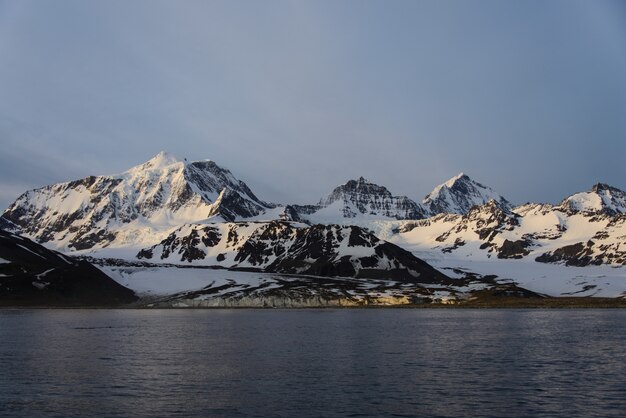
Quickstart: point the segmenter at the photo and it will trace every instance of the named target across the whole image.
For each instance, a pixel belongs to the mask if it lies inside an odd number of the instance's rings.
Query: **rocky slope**
[[[150,242],[156,234],[187,222],[201,221],[212,217],[217,219],[230,220],[257,215],[274,206],[258,199],[245,183],[236,179],[230,172],[211,161],[186,162],[177,160],[168,154],[160,153],[152,159],[121,174],[109,176],[92,176],[79,180],[51,185],[24,193],[3,213],[2,218],[16,226],[18,232],[42,243],[50,242],[56,247],[71,250],[81,250],[108,246]]]
[[[138,300],[133,292],[119,284],[88,262],[78,260],[47,249],[23,237],[0,230],[0,306],[113,306],[127,304]]]
[[[356,226],[320,225],[309,226],[290,222],[275,221],[271,222],[246,222],[205,225],[184,225],[158,244],[140,251],[136,258],[154,263],[190,264],[236,268],[252,268],[269,272],[326,276],[381,278],[423,283],[442,283],[450,281],[447,277],[410,253],[397,246],[381,240],[365,230]]]

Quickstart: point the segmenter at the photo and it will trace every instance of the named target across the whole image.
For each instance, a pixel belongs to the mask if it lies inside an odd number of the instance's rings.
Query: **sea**
[[[24,310],[0,309],[0,416],[13,417],[336,417],[555,417],[626,416],[626,309],[330,309],[292,310],[268,309],[164,310],[56,309]]]

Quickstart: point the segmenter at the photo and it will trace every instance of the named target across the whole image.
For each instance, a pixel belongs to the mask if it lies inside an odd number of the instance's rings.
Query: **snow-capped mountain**
[[[16,226],[19,232],[40,242],[52,242],[56,247],[78,250],[110,245],[114,241],[119,245],[154,241],[154,235],[185,223],[203,221],[208,218],[227,220],[255,216],[274,206],[257,198],[244,182],[237,179],[227,170],[208,160],[193,162],[180,161],[168,154],[161,152],[149,161],[118,175],[104,176],[92,176],[79,180],[47,186],[24,193],[3,213],[2,217]]]
[[[257,268],[268,272],[330,276],[381,278],[424,283],[448,283],[448,278],[415,256],[393,244],[381,240],[369,232],[356,226],[320,225],[308,226],[304,224],[281,221],[266,222],[245,222],[204,225],[192,224],[181,227],[158,244],[140,251],[136,257],[155,263],[192,263],[196,265],[219,266],[231,268]]]
[[[317,205],[308,205],[304,206],[292,205],[287,208],[298,215],[295,220],[303,220],[314,223],[362,224],[367,221],[381,219],[393,219],[397,220],[408,219],[421,219],[427,214],[420,205],[405,196],[393,196],[387,188],[370,182],[362,177],[356,180],[350,180],[344,184],[337,187],[326,197],[321,199]]]
[[[530,203],[513,208],[501,195],[461,174],[438,187],[420,205],[406,197],[392,195],[388,189],[361,178],[342,184],[316,204],[279,206],[260,201],[245,184],[212,161],[182,162],[163,152],[146,162],[118,175],[98,176],[44,187],[24,193],[0,216],[0,229],[21,234],[64,252],[77,252],[117,267],[117,273],[124,277],[124,267],[171,269],[174,265],[252,269],[268,274],[300,274],[348,277],[354,279],[411,281],[419,287],[420,280],[436,275],[426,261],[456,280],[454,285],[438,284],[447,289],[497,285],[495,277],[505,277],[530,290],[552,294],[583,291],[587,294],[619,295],[626,285],[613,267],[626,265],[626,192],[600,183],[587,192],[576,193],[556,205]],[[562,265],[602,270],[593,281],[583,280]],[[546,286],[544,278],[552,275],[561,277],[558,287]],[[267,286],[276,286],[281,279],[272,278]],[[457,282],[471,276],[478,282]],[[363,283],[353,288],[366,291]],[[523,282],[533,276],[533,282]]]
[[[574,213],[579,212],[593,214],[604,214],[613,215],[626,213],[626,192],[602,183],[596,183],[590,191],[577,193],[564,199],[559,206],[566,211]]]
[[[456,176],[441,184],[436,187],[423,199],[422,204],[431,215],[436,215],[442,213],[449,213],[466,214],[473,206],[485,204],[491,200],[493,200],[503,208],[510,209],[511,205],[506,199],[492,189],[473,180],[462,172]]]
[[[441,214],[424,220],[408,222],[400,227],[397,243],[403,242],[407,246],[415,249],[440,251],[458,257],[471,257],[475,259],[487,259],[493,256],[501,259],[512,258],[526,258],[540,262],[558,263],[579,266],[607,264],[614,265],[626,265],[626,218],[619,199],[625,195],[621,190],[605,185],[597,185],[589,192],[578,193],[564,200],[560,205],[536,204],[526,204],[510,210],[501,206],[493,200],[484,205],[474,207],[464,215]]]

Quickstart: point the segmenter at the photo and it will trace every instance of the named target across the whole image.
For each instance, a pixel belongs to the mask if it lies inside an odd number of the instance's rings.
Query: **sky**
[[[626,2],[597,0],[459,1],[384,0],[248,1],[90,1],[0,0],[0,206],[5,207],[26,190],[92,175],[118,173],[143,162],[163,150],[189,160],[210,159],[229,169],[263,200],[285,203],[315,203],[339,184],[360,176],[387,187],[392,193],[420,200],[435,186],[462,171],[516,203],[532,201],[555,203],[600,181],[626,190]]]

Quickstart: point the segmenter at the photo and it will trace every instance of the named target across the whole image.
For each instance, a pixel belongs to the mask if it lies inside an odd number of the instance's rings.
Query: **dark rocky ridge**
[[[561,247],[553,251],[545,253],[536,258],[536,262],[551,263],[563,263],[567,266],[575,266],[582,267],[590,265],[600,265],[605,264],[622,265],[626,266],[626,248],[623,248],[623,244],[617,243],[604,244],[593,240],[589,240],[585,242],[581,242]]]
[[[116,306],[128,304],[138,300],[133,291],[122,286],[88,262],[59,254],[29,240],[5,231],[0,231],[0,258],[7,261],[0,264],[0,306]]]

